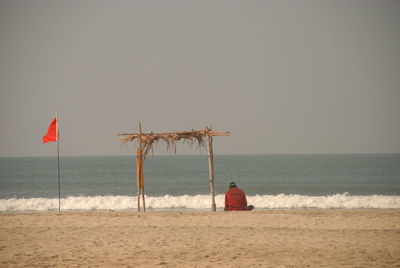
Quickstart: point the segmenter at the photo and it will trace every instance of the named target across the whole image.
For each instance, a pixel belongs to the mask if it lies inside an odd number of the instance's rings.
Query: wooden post
[[[140,166],[141,152],[140,148],[137,148],[136,153],[136,175],[137,193],[137,207],[139,213],[140,211],[140,195],[141,191],[140,182]]]
[[[145,205],[144,184],[144,167],[143,163],[144,161],[142,148],[143,150],[142,138],[141,123],[139,120],[138,124],[139,142],[139,147],[137,150],[137,183],[138,197],[137,195],[138,201],[138,212],[140,212],[140,199],[142,198],[143,209],[144,213],[146,210]]]
[[[137,158],[136,167],[137,167],[136,171],[137,187],[137,201],[138,211],[139,213],[141,209],[140,207],[141,189],[141,168],[142,150],[142,143],[141,138],[142,140],[141,133],[141,123],[139,120],[138,125],[138,131],[139,135],[138,140],[139,138],[138,147],[136,152]]]
[[[212,204],[211,211],[216,211],[215,195],[214,184],[214,173],[213,154],[212,141],[212,137],[211,135],[207,135],[208,145],[208,159],[209,169],[210,185],[212,197]],[[208,128],[207,126],[206,130],[207,132],[211,131],[211,128]]]
[[[144,160],[142,156],[141,163],[141,175],[140,173],[141,177],[141,189],[142,197],[143,211],[146,212],[145,200],[144,185]]]

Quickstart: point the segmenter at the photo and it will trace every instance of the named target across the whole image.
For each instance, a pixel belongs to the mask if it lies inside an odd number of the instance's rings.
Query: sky
[[[0,0],[0,156],[52,156],[56,154],[56,143],[41,144],[41,140],[56,112],[60,115],[60,155],[134,155],[134,144],[122,145],[115,134],[123,132],[136,132],[138,120],[142,121],[142,130],[158,132],[200,129],[211,124],[214,130],[232,132],[230,137],[216,137],[213,144],[215,154],[288,154],[311,153],[400,153],[400,1],[337,0],[263,1],[212,0],[208,1],[183,1],[33,0]],[[198,155],[199,149],[178,144],[177,153]],[[166,154],[161,143],[155,153]]]

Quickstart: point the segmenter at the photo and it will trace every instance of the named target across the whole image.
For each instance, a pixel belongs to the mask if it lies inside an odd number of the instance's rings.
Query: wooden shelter
[[[139,213],[141,210],[141,203],[140,199],[142,199],[143,211],[146,211],[144,189],[144,168],[143,164],[144,160],[150,152],[153,152],[153,145],[158,143],[159,141],[163,141],[167,144],[167,149],[173,149],[176,154],[176,145],[178,141],[188,142],[192,146],[196,141],[199,146],[207,146],[208,151],[209,176],[212,201],[211,210],[216,211],[214,183],[214,174],[213,151],[212,142],[214,136],[229,136],[230,132],[225,131],[219,132],[212,131],[211,126],[200,130],[183,131],[177,132],[153,133],[154,132],[146,133],[142,133],[140,120],[138,126],[138,133],[122,133],[116,135],[121,136],[121,141],[127,143],[136,140],[137,144],[136,155],[136,176],[138,204],[137,204]]]

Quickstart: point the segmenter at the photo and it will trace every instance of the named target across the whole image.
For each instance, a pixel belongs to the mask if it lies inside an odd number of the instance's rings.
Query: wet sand
[[[29,267],[193,267],[400,267],[400,210],[273,210],[269,211],[235,212],[162,212],[142,213],[108,212],[0,214],[0,267],[24,266]]]

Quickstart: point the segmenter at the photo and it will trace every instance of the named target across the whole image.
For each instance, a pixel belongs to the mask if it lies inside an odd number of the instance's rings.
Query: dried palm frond
[[[128,134],[130,133],[117,134],[118,136],[122,136],[121,141],[124,143],[128,143],[132,141],[136,141],[138,147],[142,148],[142,154],[144,158],[150,153],[153,149],[154,144],[158,144],[160,140],[164,142],[167,146],[167,150],[174,151],[176,154],[176,146],[179,141],[182,141],[192,146],[197,143],[199,147],[205,146],[208,137],[215,136],[226,136],[231,134],[228,132],[214,132],[209,128],[207,127],[201,130],[196,130],[176,132],[158,133],[138,133]]]

